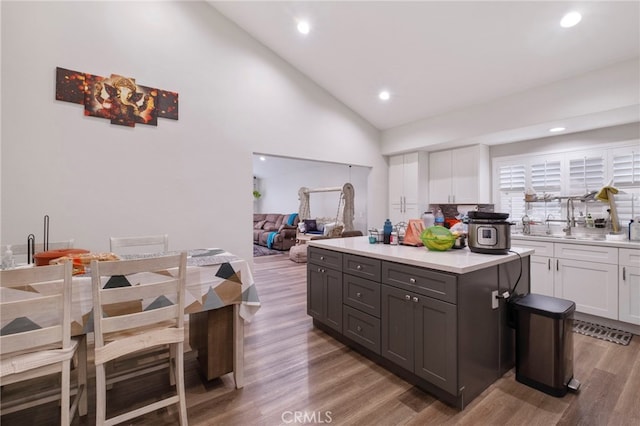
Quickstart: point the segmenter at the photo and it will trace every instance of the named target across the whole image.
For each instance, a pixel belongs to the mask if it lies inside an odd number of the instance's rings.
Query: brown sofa
[[[297,213],[291,225],[288,225],[290,214],[264,214],[254,213],[253,224],[253,243],[277,250],[289,250],[296,242],[296,232],[299,219]],[[271,247],[269,247],[270,237],[271,233],[275,233],[271,239]]]

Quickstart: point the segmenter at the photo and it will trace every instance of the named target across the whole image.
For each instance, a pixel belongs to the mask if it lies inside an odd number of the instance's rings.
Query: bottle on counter
[[[7,269],[12,268],[15,266],[15,262],[13,254],[13,252],[11,249],[11,245],[7,245],[7,248],[2,257],[2,269]]]
[[[588,213],[586,219],[586,227],[589,228],[594,228],[595,226],[595,222],[593,218],[590,213]]]
[[[584,216],[582,210],[581,212],[580,210],[579,215],[576,219],[576,226],[581,227],[585,227],[586,225],[586,219]]]
[[[422,219],[425,229],[429,227],[434,225],[435,221],[434,214],[430,211],[425,211],[422,216]]]
[[[444,216],[441,209],[439,208],[438,208],[435,214],[434,222],[436,226],[444,226],[445,222]]]
[[[383,227],[383,243],[386,244],[390,244],[391,234],[393,230],[393,227],[391,222],[390,219],[386,219],[386,220]]]

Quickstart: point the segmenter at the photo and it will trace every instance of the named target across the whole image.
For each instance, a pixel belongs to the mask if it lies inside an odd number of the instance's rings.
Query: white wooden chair
[[[71,339],[71,288],[72,264],[69,262],[61,265],[46,266],[5,270],[0,272],[0,315],[2,322],[2,335],[0,339],[0,384],[4,387],[16,383],[57,373],[61,374],[61,387],[59,392],[29,392],[29,395],[9,401],[3,396],[1,412],[7,414],[53,401],[60,401],[61,410],[60,425],[69,425],[77,410],[81,416],[87,415],[87,404],[86,387],[87,380],[86,361],[86,336]],[[77,355],[78,366],[77,371],[78,383],[74,399],[71,405],[71,369],[72,359]],[[35,391],[31,385],[27,390]]]
[[[144,253],[155,253],[168,252],[168,234],[161,234],[159,235],[140,236],[120,237],[110,237],[110,251],[119,254],[125,254],[126,248],[136,248],[137,253],[142,253],[138,250],[142,249]]]
[[[96,424],[101,425],[110,425],[117,424],[167,406],[178,404],[180,425],[187,425],[187,416],[184,385],[184,303],[186,272],[186,252],[181,254],[140,259],[108,262],[93,261],[91,265],[94,315],[96,380]],[[169,344],[173,366],[170,370],[171,382],[176,384],[176,395],[155,402],[109,419],[106,418],[106,390],[107,382],[105,364],[118,358]],[[103,288],[112,276],[124,276],[131,285]],[[129,307],[120,310],[117,305]]]

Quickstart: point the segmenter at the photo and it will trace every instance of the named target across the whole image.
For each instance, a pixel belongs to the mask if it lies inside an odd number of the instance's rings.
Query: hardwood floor
[[[262,306],[252,322],[246,326],[245,357],[245,388],[236,391],[231,374],[206,384],[200,379],[194,352],[186,354],[185,369],[189,424],[194,425],[273,425],[277,424],[442,425],[636,425],[640,424],[640,336],[634,336],[629,346],[623,346],[574,333],[574,376],[583,383],[580,392],[558,399],[516,382],[513,370],[497,381],[462,411],[449,407],[404,381],[314,328],[306,312],[306,264],[292,263],[286,254],[254,258],[254,276]],[[115,409],[171,391],[166,375],[153,374],[129,383],[120,383],[108,392],[110,408]],[[2,417],[1,425],[47,425],[56,423],[57,410],[55,404]],[[177,425],[177,415],[174,409],[159,411],[138,419],[133,424]],[[89,416],[74,421],[74,425],[94,424],[95,381],[89,380]]]

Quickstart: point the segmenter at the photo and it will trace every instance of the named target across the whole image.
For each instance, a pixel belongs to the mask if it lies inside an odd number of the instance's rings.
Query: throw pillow
[[[265,224],[266,220],[262,220],[257,222],[254,224],[254,229],[262,229],[263,225]]]
[[[298,231],[301,233],[306,233],[306,227],[304,222],[299,222],[298,225]]]
[[[305,219],[304,222],[306,230],[306,232],[316,231],[317,229],[317,224],[315,219]]]
[[[337,223],[333,222],[332,223],[328,223],[324,225],[323,231],[323,235],[326,236],[330,236],[330,235],[335,227]]]

